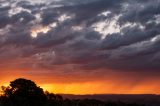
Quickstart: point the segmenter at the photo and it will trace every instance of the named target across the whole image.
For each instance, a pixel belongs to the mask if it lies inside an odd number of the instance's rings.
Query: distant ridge
[[[144,104],[147,106],[160,106],[160,95],[156,94],[97,94],[85,95],[81,95],[65,94],[61,94],[64,98],[73,99],[95,99],[103,101],[120,101],[130,103],[135,103],[133,102]]]

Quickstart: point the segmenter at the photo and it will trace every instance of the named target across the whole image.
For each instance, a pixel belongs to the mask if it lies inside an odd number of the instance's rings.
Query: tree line
[[[134,103],[126,103],[118,101],[116,102],[107,101],[107,102],[102,101],[93,99],[75,99],[71,100],[66,98],[65,99],[60,95],[52,93],[50,93],[47,91],[44,92],[43,89],[36,85],[33,81],[21,78],[15,80],[10,82],[9,86],[5,87],[4,86],[0,87],[2,88],[0,99],[0,106],[145,106],[143,105],[142,105]]]

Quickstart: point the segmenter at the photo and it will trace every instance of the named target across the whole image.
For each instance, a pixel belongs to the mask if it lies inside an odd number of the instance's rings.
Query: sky
[[[56,93],[79,94],[150,94],[160,94],[160,29],[160,0],[24,0],[0,0],[0,85],[7,85],[11,81],[17,78],[26,78],[34,81],[44,89]]]

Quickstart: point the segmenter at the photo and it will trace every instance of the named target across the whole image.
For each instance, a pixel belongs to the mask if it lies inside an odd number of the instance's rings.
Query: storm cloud
[[[1,0],[0,4],[0,64],[3,68],[7,66],[14,67],[22,66],[37,70],[41,69],[55,71],[55,67],[61,68],[65,65],[69,65],[73,68],[66,73],[73,73],[72,69],[75,70],[82,70],[87,73],[87,70],[103,70],[103,74],[106,70],[111,70],[123,72],[129,71],[138,73],[141,72],[151,72],[156,74],[160,74],[160,29],[160,0],[96,0],[84,0],[86,1],[78,0],[52,0],[41,2],[37,0],[33,2],[32,0],[21,1]],[[12,63],[16,61],[16,65]]]

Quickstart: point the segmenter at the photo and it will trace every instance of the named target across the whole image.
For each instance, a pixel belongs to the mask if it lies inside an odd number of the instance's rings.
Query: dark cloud
[[[10,19],[6,14],[0,14],[1,15],[0,18],[0,28],[2,28],[6,26],[8,23],[9,25]]]
[[[77,69],[90,70],[101,69],[105,70],[110,69],[121,71],[135,71],[151,72],[160,74],[160,64],[159,53],[160,47],[159,43],[160,27],[160,2],[157,0],[150,1],[140,0],[131,1],[119,0],[93,0],[81,1],[72,0],[66,1],[62,0],[58,2],[53,1],[52,3],[47,2],[39,3],[34,3],[29,0],[24,2],[6,2],[10,4],[6,6],[0,6],[0,31],[3,36],[0,36],[0,49],[1,51],[0,56],[2,59],[1,63],[8,61],[11,59],[17,59],[21,58],[19,64],[23,61],[23,66],[29,66],[32,68],[43,68],[47,70],[52,70],[55,66],[58,67],[69,64],[73,66]],[[44,32],[40,30],[46,27],[49,31]],[[36,38],[32,36],[33,30],[36,34]],[[116,28],[112,26],[118,27],[118,31],[114,31]],[[113,21],[117,21],[113,25],[112,24]],[[111,26],[113,28],[106,29]],[[9,54],[5,52],[9,50]],[[103,33],[104,31],[110,33]],[[54,27],[53,24],[57,24]]]
[[[119,1],[115,0],[110,1],[108,0],[102,0],[98,1],[94,1],[87,3],[83,3],[79,5],[68,5],[56,8],[49,8],[48,10],[48,8],[43,11],[43,16],[42,14],[43,19],[42,23],[44,24],[48,24],[52,22],[56,21],[57,17],[58,17],[62,14],[67,14],[71,15],[74,14],[74,16],[72,20],[72,25],[73,23],[78,24],[82,23],[80,22],[85,22],[87,23],[92,20],[100,13],[104,11],[108,11],[107,10],[112,12],[112,14],[114,14],[118,13],[121,7],[121,2],[124,0]],[[78,2],[77,0],[76,2]]]
[[[136,26],[132,28],[128,27],[123,29],[121,33],[115,33],[107,36],[103,41],[102,45],[102,49],[112,49],[117,48],[123,46],[125,46],[140,42],[147,40],[156,36],[160,33],[159,28],[160,27],[156,27],[145,30],[138,28],[138,26]]]
[[[17,14],[12,16],[12,21],[15,22],[21,21],[21,23],[27,23],[35,19],[35,16],[25,11],[23,11]]]
[[[120,23],[127,22],[133,22],[131,23],[138,22],[144,24],[146,24],[146,22],[151,21],[155,19],[154,16],[160,14],[159,8],[160,10],[160,4],[158,0],[154,0],[151,2],[152,1],[143,2],[143,0],[142,1],[140,0],[140,2],[138,1],[134,1],[130,2],[133,4],[128,4],[127,8],[126,6],[127,9],[123,12],[123,16],[119,18]],[[129,11],[128,9],[129,7]]]

